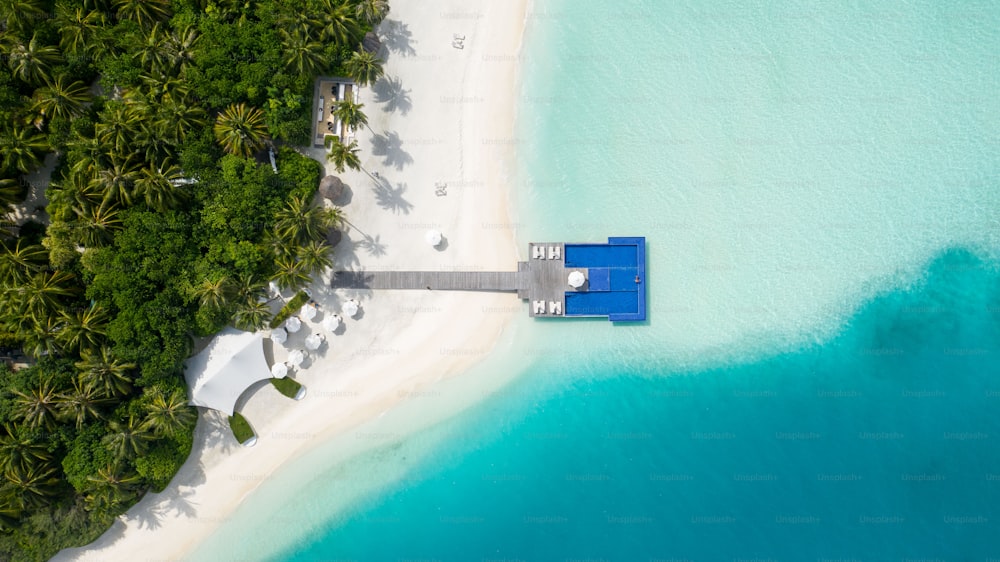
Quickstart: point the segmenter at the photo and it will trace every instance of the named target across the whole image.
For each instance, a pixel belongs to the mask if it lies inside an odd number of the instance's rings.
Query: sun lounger
[[[534,300],[533,303],[533,313],[537,315],[546,313],[546,302],[543,300]]]
[[[561,260],[561,246],[549,246],[548,259],[553,260]]]
[[[532,259],[540,259],[545,260],[545,248],[542,246],[532,246]]]
[[[465,39],[465,35],[464,34],[454,33],[453,35],[453,39],[458,40],[463,40]]]
[[[556,315],[562,315],[562,303],[558,301],[549,301],[549,313]]]

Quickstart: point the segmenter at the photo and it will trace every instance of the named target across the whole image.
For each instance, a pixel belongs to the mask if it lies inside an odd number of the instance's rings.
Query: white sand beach
[[[344,211],[350,224],[336,250],[336,269],[473,270],[512,270],[519,255],[508,213],[508,177],[513,165],[513,107],[518,90],[517,61],[528,0],[396,0],[380,31],[386,53],[386,79],[359,93],[372,130],[359,130],[356,135],[364,168],[374,176],[359,172],[340,174],[350,189]],[[268,382],[260,383],[242,397],[238,408],[255,428],[259,440],[252,449],[235,443],[223,414],[202,411],[191,457],[163,493],[149,493],[93,545],[61,552],[53,560],[171,560],[183,558],[216,529],[261,482],[294,458],[337,435],[344,435],[445,378],[457,375],[487,355],[507,322],[525,306],[514,295],[424,291],[331,291],[325,278],[310,288],[322,311],[284,346],[274,345],[275,360],[282,361],[288,349],[301,348],[309,332],[324,332],[321,323],[328,314],[340,313],[346,298],[356,299],[362,307],[356,318],[345,317],[341,327],[292,375],[308,389],[305,398],[297,402],[280,395]],[[438,249],[424,241],[428,229],[440,230],[445,239]],[[460,49],[453,45],[455,35],[464,36]],[[310,154],[322,159],[322,150]]]

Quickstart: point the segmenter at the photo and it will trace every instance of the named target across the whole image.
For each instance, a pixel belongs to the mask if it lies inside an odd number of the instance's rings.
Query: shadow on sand
[[[384,209],[389,210],[396,214],[402,213],[407,215],[413,209],[413,205],[402,197],[408,186],[404,183],[397,183],[394,188],[389,181],[384,178],[380,178],[373,188],[378,206]]]
[[[381,22],[378,27],[378,33],[381,39],[382,44],[389,53],[398,54],[404,57],[415,55],[416,52],[412,45],[412,33],[409,29],[408,25],[398,20],[386,19]]]
[[[376,102],[385,104],[385,110],[391,113],[399,112],[400,114],[405,116],[412,108],[412,102],[409,95],[410,90],[404,89],[401,82],[398,78],[386,76],[376,82],[372,87],[375,97]]]

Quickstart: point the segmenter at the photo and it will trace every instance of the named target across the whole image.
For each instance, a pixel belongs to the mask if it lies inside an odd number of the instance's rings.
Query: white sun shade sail
[[[191,404],[217,410],[232,416],[237,401],[242,393],[254,383],[271,377],[263,351],[263,332],[245,332],[232,328],[226,328],[215,337],[204,350],[186,361],[184,375],[188,385]]]

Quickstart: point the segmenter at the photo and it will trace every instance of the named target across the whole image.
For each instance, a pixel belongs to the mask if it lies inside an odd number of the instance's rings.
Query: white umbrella
[[[301,322],[299,318],[295,316],[291,316],[286,320],[284,324],[284,328],[290,333],[295,333],[299,331],[301,327]]]
[[[304,360],[306,356],[305,352],[301,350],[296,349],[291,351],[288,357],[288,362],[291,366],[298,367]]]
[[[270,337],[273,341],[277,343],[282,344],[287,340],[288,335],[285,329],[279,327],[271,331]]]
[[[306,349],[310,350],[314,350],[318,349],[321,345],[324,339],[322,335],[318,333],[313,333],[305,339],[305,345]]]
[[[301,307],[300,314],[305,321],[310,321],[314,318],[317,313],[316,308],[309,304],[306,304]]]
[[[271,373],[274,378],[284,378],[287,374],[288,370],[287,366],[283,363],[275,363],[271,369]]]
[[[578,271],[574,271],[569,274],[568,278],[568,282],[571,287],[577,288],[582,287],[585,281],[585,278],[582,272]]]
[[[339,328],[340,322],[340,317],[334,314],[330,314],[325,317],[323,322],[323,326],[327,331],[333,332]]]
[[[355,316],[359,309],[358,303],[352,299],[344,303],[342,309],[345,314],[351,317]]]
[[[435,230],[428,230],[425,235],[425,239],[428,244],[432,246],[437,246],[441,243],[442,239],[442,235],[439,231]]]

